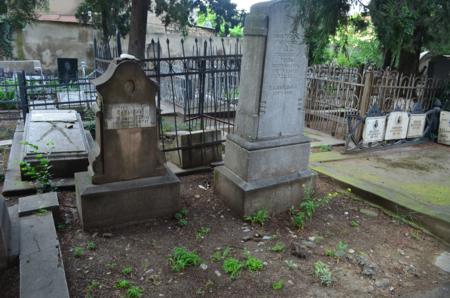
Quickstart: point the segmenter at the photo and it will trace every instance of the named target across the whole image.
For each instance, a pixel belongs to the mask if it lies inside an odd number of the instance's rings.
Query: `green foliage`
[[[306,216],[309,220],[311,222],[313,216],[317,206],[313,199],[306,199],[308,200],[304,200],[300,205],[300,208],[303,210]]]
[[[209,8],[207,8],[206,13],[202,12],[199,13],[195,22],[197,26],[209,27],[215,29],[219,36],[242,37],[243,35],[242,13],[235,16],[236,17],[227,22],[222,16],[219,16]]]
[[[345,256],[348,245],[344,242],[343,241],[339,241],[336,245],[336,248],[334,249],[328,249],[324,252],[326,256],[340,258]]]
[[[133,270],[132,267],[128,266],[129,267],[124,267],[121,272],[122,272],[123,275],[127,275],[131,274]]]
[[[298,264],[291,260],[285,260],[284,263],[285,263],[289,270],[293,270],[298,268]]]
[[[322,262],[320,261],[318,261],[314,263],[314,273],[316,277],[318,277],[322,285],[327,286],[331,285],[332,281],[332,274],[328,266]]]
[[[185,226],[189,223],[188,222],[186,218],[187,214],[187,210],[185,207],[178,212],[174,216],[177,221],[177,225],[181,227]]]
[[[213,262],[217,262],[222,261],[227,258],[230,254],[231,250],[229,247],[226,247],[222,250],[218,250],[212,254],[211,259]]]
[[[249,216],[245,216],[244,220],[252,223],[253,224],[258,224],[262,226],[263,226],[265,222],[269,219],[269,215],[267,210],[263,209],[259,210],[254,214]]]
[[[320,152],[327,152],[332,151],[332,146],[330,145],[320,145],[319,150],[320,148]]]
[[[297,227],[299,229],[303,229],[305,222],[305,218],[306,216],[304,212],[302,211],[298,211],[293,208],[291,208],[290,212],[292,220],[296,228]]]
[[[223,270],[228,274],[229,274],[230,278],[234,280],[235,279],[238,277],[239,277],[241,271],[245,266],[245,264],[237,259],[235,258],[228,258],[224,260],[223,266]]]
[[[135,298],[142,297],[143,295],[143,290],[140,288],[135,286],[131,286],[127,291],[127,297],[131,298]]]
[[[34,214],[39,216],[43,216],[49,213],[50,212],[46,209],[41,209],[43,208],[36,210],[34,213]]]
[[[84,254],[84,249],[82,247],[76,246],[78,247],[74,247],[73,252],[75,258],[79,258],[83,256]]]
[[[354,220],[352,220],[350,224],[352,227],[359,227],[359,225],[358,221]]]
[[[278,242],[273,246],[271,247],[271,251],[274,252],[283,252],[285,248],[285,245],[283,243],[279,242]]]
[[[93,294],[93,292],[94,290],[99,288],[100,287],[100,283],[98,281],[92,280],[88,285],[86,289],[87,294],[86,297],[89,298],[94,297]]]
[[[189,251],[182,247],[178,247],[174,248],[171,255],[169,259],[169,264],[173,272],[179,272],[185,269],[186,267],[191,266],[196,266],[200,265],[201,261],[201,259],[199,255],[194,251]]]
[[[96,245],[93,241],[89,241],[87,244],[87,249],[91,251],[95,250],[96,249]]]
[[[281,280],[279,280],[275,282],[272,285],[272,289],[276,290],[280,290],[284,288],[284,282]]]
[[[123,280],[125,279],[121,280],[120,280],[116,282],[115,287],[115,288],[122,289],[127,289],[131,287],[131,283],[127,280]]]
[[[38,193],[48,192],[53,189],[51,181],[52,177],[50,172],[51,166],[48,157],[50,153],[50,149],[45,152],[46,153],[41,153],[37,145],[35,145],[25,141],[21,143],[25,146],[28,146],[32,148],[32,154],[34,154],[37,161],[37,165],[33,165],[28,162],[24,161],[20,162],[20,169],[22,174],[24,178],[33,181],[37,189]],[[48,141],[47,146],[49,148],[53,148],[53,143]]]
[[[263,269],[264,266],[263,261],[253,256],[248,256],[246,261],[245,263],[246,269],[252,272],[259,271]]]
[[[210,228],[206,227],[202,227],[197,231],[196,238],[199,239],[203,239],[209,234],[210,230]]]

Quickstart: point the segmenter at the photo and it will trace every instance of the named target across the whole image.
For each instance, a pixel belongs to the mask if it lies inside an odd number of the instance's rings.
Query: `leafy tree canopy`
[[[36,11],[46,9],[48,2],[47,0],[23,0],[19,1],[11,0],[0,0],[0,56],[10,57],[12,56],[11,35],[14,30],[24,28],[28,24],[37,18]]]

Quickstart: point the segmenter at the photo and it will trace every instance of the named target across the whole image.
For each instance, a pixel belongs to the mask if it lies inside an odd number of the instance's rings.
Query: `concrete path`
[[[319,173],[327,176],[359,192],[365,198],[371,201],[409,218],[424,226],[433,233],[450,244],[450,147],[436,144],[422,144],[413,146],[387,149],[380,151],[351,154],[342,154],[336,151],[315,153],[311,154],[311,168]]]

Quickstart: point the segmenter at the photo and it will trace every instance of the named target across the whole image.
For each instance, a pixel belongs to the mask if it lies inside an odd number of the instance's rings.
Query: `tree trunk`
[[[392,63],[392,57],[393,59],[392,50],[390,49],[386,49],[384,53],[384,56],[383,69],[385,69],[389,67],[391,67]]]
[[[147,20],[147,15],[149,7],[149,0],[132,0],[131,18],[129,35],[128,54],[133,55],[139,59],[145,59],[146,30]]]
[[[403,49],[400,51],[399,66],[399,72],[401,73],[410,75],[411,74],[417,75],[418,73],[419,66],[420,50],[407,50]]]

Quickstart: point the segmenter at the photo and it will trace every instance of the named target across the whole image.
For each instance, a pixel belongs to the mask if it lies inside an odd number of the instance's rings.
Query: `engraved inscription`
[[[450,145],[450,112],[445,111],[441,111],[440,116],[439,132],[438,137],[438,142],[442,144]]]
[[[148,104],[129,103],[125,104],[110,104],[105,106],[105,129],[120,129],[137,128],[152,127],[156,126],[156,117],[155,108]]]
[[[385,140],[405,139],[407,135],[408,126],[409,122],[409,117],[407,112],[391,112],[389,116],[388,117]]]
[[[385,130],[386,116],[382,116],[378,117],[367,117],[365,121],[364,129],[363,134],[363,143],[367,144],[368,143],[383,141],[384,137]]]
[[[426,119],[426,115],[424,114],[413,114],[410,116],[410,120],[408,130],[407,138],[413,138],[422,137],[424,131]]]

